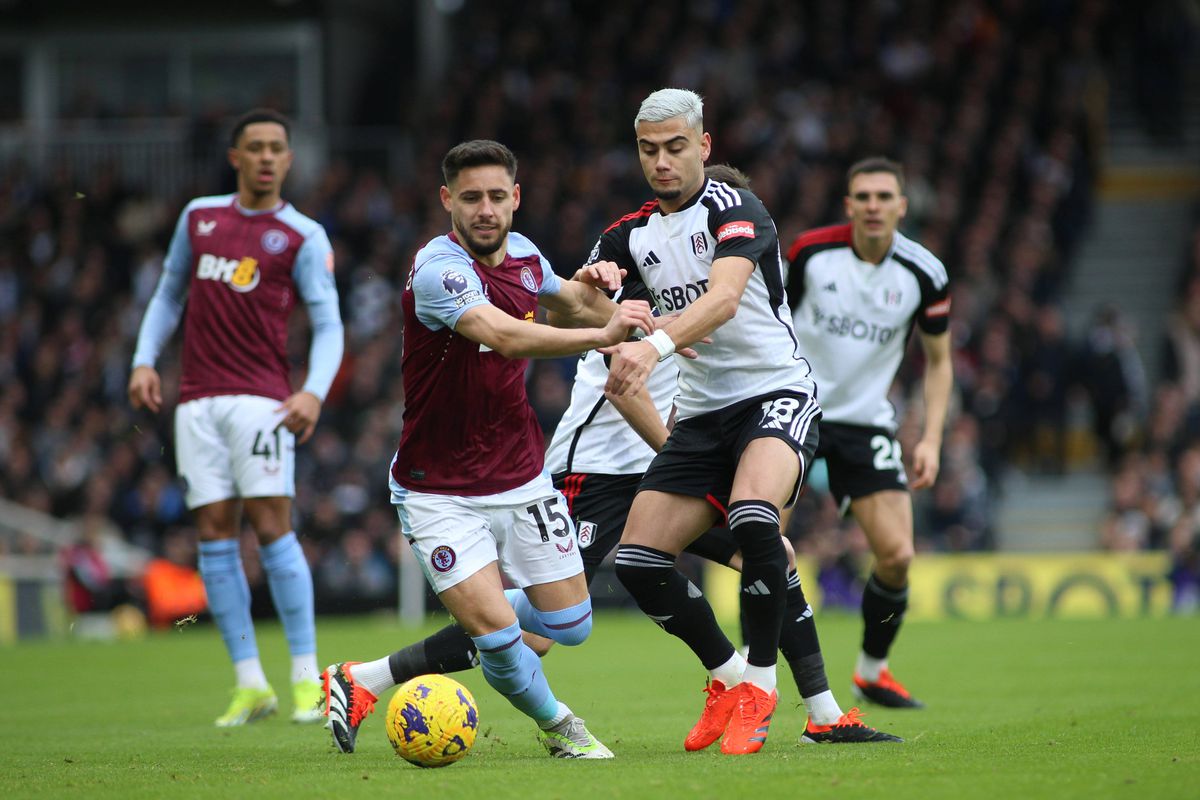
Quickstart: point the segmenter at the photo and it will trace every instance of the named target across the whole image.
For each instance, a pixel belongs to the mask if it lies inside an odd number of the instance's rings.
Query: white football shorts
[[[225,395],[197,399],[178,405],[175,415],[175,440],[177,471],[186,483],[186,503],[189,509],[236,497],[294,497],[295,436],[281,424],[287,412],[274,410],[281,405],[280,400],[252,395]]]
[[[396,506],[402,529],[435,592],[442,593],[496,560],[502,572],[518,588],[566,579],[583,572],[583,565],[565,498],[553,485],[549,475],[545,472],[524,485],[502,493],[482,496],[444,495],[407,490],[391,479],[392,503]]]

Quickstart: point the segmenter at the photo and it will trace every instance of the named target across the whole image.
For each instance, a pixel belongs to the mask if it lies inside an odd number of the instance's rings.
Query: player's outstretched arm
[[[924,379],[925,427],[922,437],[914,447],[913,456],[913,479],[910,485],[913,490],[931,487],[936,480],[940,469],[940,453],[943,433],[953,382],[952,353],[949,332],[936,335],[921,333],[921,340],[926,357]]]
[[[661,417],[647,388],[643,386],[641,390],[628,397],[606,393],[606,397],[636,433],[656,452],[661,450],[669,435],[669,430]]]
[[[627,396],[639,391],[658,360],[688,345],[702,341],[735,315],[745,288],[756,266],[750,259],[739,256],[726,256],[715,260],[711,269],[708,291],[695,302],[690,305],[674,320],[643,341],[622,344],[602,352],[613,356],[605,393]],[[657,342],[650,341],[657,336]]]
[[[560,283],[560,290],[556,293],[545,293],[538,296],[539,303],[548,310],[547,320],[551,326],[566,328],[595,327],[603,327],[616,310],[616,303],[607,297],[599,288],[587,281],[574,278]],[[614,274],[608,269],[601,274],[606,275],[624,273],[623,269]],[[620,288],[620,278],[615,280],[616,288]],[[611,264],[611,268],[616,268],[615,264]],[[611,262],[600,262],[607,265]]]
[[[618,305],[604,298],[613,308],[613,312],[605,319],[603,327],[563,329],[518,320],[489,304],[473,306],[461,314],[455,327],[456,333],[484,345],[508,358],[553,357],[573,355],[623,341],[637,328],[644,330],[652,329],[653,323],[649,306],[645,301],[625,301]]]

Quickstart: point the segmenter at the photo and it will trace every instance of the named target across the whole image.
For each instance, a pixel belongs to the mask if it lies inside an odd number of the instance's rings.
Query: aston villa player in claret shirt
[[[406,401],[403,433],[391,470],[391,490],[403,532],[441,601],[474,642],[486,681],[537,724],[539,739],[553,757],[595,759],[614,756],[550,689],[536,653],[522,641],[523,629],[568,646],[584,642],[592,626],[591,604],[573,524],[563,495],[555,488],[543,463],[544,440],[525,391],[526,358],[570,355],[625,341],[635,329],[650,332],[655,326],[646,301],[612,302],[598,287],[559,279],[534,243],[510,228],[521,197],[515,156],[501,143],[477,139],[452,148],[443,161],[442,204],[451,217],[451,232],[432,240],[417,253],[402,300],[405,330],[402,374]],[[337,749],[353,752],[359,727],[381,693],[399,681],[390,655],[368,662],[341,662],[325,671],[328,722]],[[582,326],[562,330],[534,322],[539,304]],[[603,264],[606,288],[618,289],[622,275],[615,264]],[[515,588],[505,592],[501,572]]]
[[[262,672],[250,610],[250,594],[239,553],[242,512],[255,530],[271,595],[282,622],[292,660],[293,721],[321,721],[312,582],[309,566],[292,525],[295,445],[309,439],[343,355],[343,338],[331,246],[323,228],[281,199],[281,188],[292,162],[287,118],[261,108],[243,115],[233,127],[228,160],[237,174],[237,193],[194,199],[182,210],[163,265],[163,272],[140,327],[128,390],[132,406],[158,413],[163,405],[160,377],[154,366],[177,326],[183,320],[182,371],[179,404],[175,411],[175,444],[178,473],[186,483],[186,500],[199,534],[199,565],[211,611],[237,674],[232,702],[215,723],[220,727],[240,726],[276,712],[277,698]],[[298,300],[305,304],[313,330],[306,381],[298,391],[291,390],[286,349],[287,321]]]

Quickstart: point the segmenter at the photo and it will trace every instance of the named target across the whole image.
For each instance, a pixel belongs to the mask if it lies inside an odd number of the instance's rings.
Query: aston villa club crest
[[[531,269],[527,266],[523,266],[520,273],[520,279],[523,286],[529,291],[533,293],[537,293],[538,289],[537,283]]]
[[[430,556],[430,561],[433,568],[439,572],[444,573],[450,571],[454,566],[457,559],[454,550],[448,546],[444,545],[440,545],[433,550]]]
[[[277,229],[270,229],[263,234],[261,240],[261,245],[264,251],[273,255],[277,255],[285,251],[288,245],[288,238],[286,233]]]

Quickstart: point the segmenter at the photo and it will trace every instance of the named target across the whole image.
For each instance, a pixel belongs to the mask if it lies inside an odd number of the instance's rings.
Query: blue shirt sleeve
[[[432,258],[421,265],[413,276],[412,287],[415,309],[418,320],[433,331],[444,327],[455,328],[460,317],[467,309],[489,303],[483,292],[482,283],[468,261],[447,255]]]
[[[323,228],[319,228],[299,247],[292,272],[300,296],[306,305],[312,329],[312,341],[310,345],[308,374],[302,391],[310,392],[323,402],[336,375],[342,359],[344,347],[344,334],[333,268],[333,254],[331,245]]]
[[[539,295],[546,294],[555,295],[561,292],[562,280],[554,271],[548,259],[542,254],[539,259],[541,266],[543,275],[539,291]]]
[[[131,367],[147,366],[154,367],[163,348],[177,327],[182,315],[189,287],[192,255],[187,227],[189,208],[185,208],[180,216],[163,262],[163,270],[155,291],[149,302],[140,328]]]

